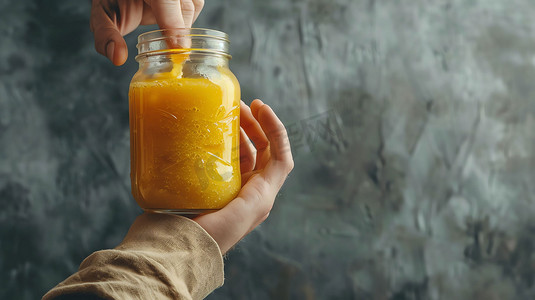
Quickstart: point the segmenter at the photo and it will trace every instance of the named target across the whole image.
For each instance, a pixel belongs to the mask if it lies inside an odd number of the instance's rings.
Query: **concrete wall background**
[[[340,0],[209,1],[196,26],[223,30],[231,35],[232,68],[242,84],[244,101],[249,102],[257,96],[272,105],[289,127],[297,166],[280,194],[269,220],[242,242],[226,259],[226,284],[208,299],[531,299],[535,298],[534,214],[535,86],[535,3],[527,0],[380,1]],[[88,25],[89,4],[85,1],[0,1],[0,238],[0,299],[35,299],[74,271],[85,256],[96,250],[117,245],[140,210],[130,196],[127,87],[138,65],[132,58],[136,36],[147,28],[127,36],[131,55],[125,67],[116,68],[94,52]]]

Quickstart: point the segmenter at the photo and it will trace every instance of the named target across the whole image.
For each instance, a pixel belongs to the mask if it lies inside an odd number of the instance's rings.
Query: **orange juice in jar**
[[[228,67],[228,39],[226,33],[205,29],[175,29],[154,31],[140,35],[138,39],[139,55],[135,58],[139,63],[139,69],[132,79],[129,94],[131,155],[131,177],[133,197],[144,210],[189,215],[194,215],[219,209],[235,198],[241,187],[241,178],[239,162],[239,122],[240,90],[238,81]]]

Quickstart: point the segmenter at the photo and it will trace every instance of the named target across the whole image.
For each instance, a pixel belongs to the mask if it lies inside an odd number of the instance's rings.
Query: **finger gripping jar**
[[[205,29],[174,29],[152,31],[138,36],[138,53],[137,58],[139,69],[131,81],[129,94],[132,194],[143,210],[194,215],[219,209],[235,198],[241,187],[241,178],[239,162],[239,125],[240,89],[238,81],[229,68],[228,39],[226,33]]]

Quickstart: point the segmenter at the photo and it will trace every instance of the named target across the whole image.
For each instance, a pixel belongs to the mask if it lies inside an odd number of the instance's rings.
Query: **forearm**
[[[122,243],[114,249],[95,252],[83,261],[78,272],[68,278],[45,295],[43,299],[53,299],[62,295],[76,295],[87,294],[106,299],[202,299],[215,289],[223,284],[223,263],[220,251],[215,241],[196,223],[186,218],[159,214],[142,214],[134,223]]]

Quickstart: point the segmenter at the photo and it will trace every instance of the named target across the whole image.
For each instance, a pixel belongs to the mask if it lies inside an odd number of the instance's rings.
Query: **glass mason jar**
[[[133,196],[143,210],[194,215],[219,209],[235,198],[241,187],[239,156],[240,127],[239,123],[240,101],[240,89],[238,81],[229,68],[228,37],[225,33],[206,29],[173,29],[148,32],[138,36],[138,55],[139,69],[131,81],[129,93],[131,156],[131,179]]]

